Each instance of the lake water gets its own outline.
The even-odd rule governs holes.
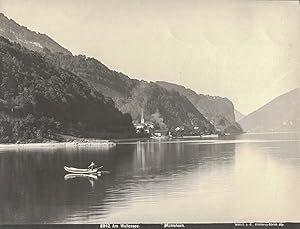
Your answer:
[[[275,134],[245,134],[232,139],[200,140],[196,139],[161,141],[123,142],[108,150],[74,150],[59,149],[0,152],[0,224],[55,223],[146,223],[179,222],[184,223],[264,221],[300,222],[300,134],[291,133]],[[65,177],[64,165],[79,167],[86,167],[92,161],[103,166],[108,172],[97,178]]]

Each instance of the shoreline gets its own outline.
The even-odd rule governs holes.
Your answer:
[[[79,138],[71,136],[65,135],[60,135],[66,141],[58,142],[51,142],[51,141],[39,143],[38,142],[34,143],[35,142],[29,143],[31,142],[25,143],[0,143],[0,151],[6,150],[25,149],[35,149],[58,148],[70,148],[83,147],[110,148],[115,147],[118,143],[131,142],[149,140],[154,139],[150,137],[135,138],[113,139],[108,140],[100,139],[93,139]],[[216,138],[216,135],[205,135],[203,136],[190,136],[174,137],[174,139],[183,139],[196,138],[203,139]]]
[[[99,148],[103,147],[107,148],[111,148],[116,146],[116,143],[113,142],[108,140],[101,140],[97,141],[85,142],[55,142],[35,143],[25,143],[19,144],[15,143],[9,144],[0,144],[0,151],[5,150],[25,149],[33,149],[52,148],[68,148],[87,147],[94,147]]]

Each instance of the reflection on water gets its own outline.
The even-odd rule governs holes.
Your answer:
[[[229,222],[252,221],[293,221],[300,222],[300,173],[299,134],[288,134],[242,135],[234,139],[210,140],[206,141],[194,140],[175,140],[163,142],[153,141],[119,143],[116,148],[108,150],[59,149],[7,152],[0,152],[0,224],[21,223],[64,223],[141,222],[145,223],[166,222]],[[102,166],[110,172],[98,177],[69,175],[63,170],[64,165],[79,167],[87,167],[91,160]]]

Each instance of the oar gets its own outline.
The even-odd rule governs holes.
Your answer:
[[[103,174],[110,174],[110,171],[97,171],[100,172]]]
[[[95,173],[99,172],[99,169],[103,168],[103,166],[101,166],[97,168],[94,168],[97,169]],[[95,169],[90,169],[90,170],[94,170]]]
[[[102,166],[101,166],[97,168],[97,171],[102,168],[104,167]]]

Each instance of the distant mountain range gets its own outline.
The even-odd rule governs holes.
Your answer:
[[[142,110],[143,110],[145,119],[150,121],[153,115],[158,115],[161,122],[168,128],[172,129],[181,126],[191,130],[197,126],[200,132],[211,133],[216,131],[215,125],[219,129],[231,132],[241,132],[240,127],[235,122],[234,109],[233,105],[228,99],[218,97],[202,95],[198,95],[193,91],[189,97],[177,90],[170,90],[160,82],[148,82],[141,80],[132,79],[122,73],[111,70],[99,61],[93,58],[89,58],[83,55],[79,55],[75,56],[69,51],[50,38],[46,35],[31,31],[25,27],[18,24],[4,15],[0,13],[0,35],[10,40],[18,43],[27,48],[40,53],[45,61],[56,68],[60,68],[74,74],[87,83],[92,90],[104,95],[107,100],[112,99],[116,107],[124,113],[129,113],[134,122],[139,122]]]
[[[293,131],[300,130],[300,88],[297,88],[274,99],[270,102],[259,109],[251,113],[239,121],[244,130],[250,132],[273,131]]]

